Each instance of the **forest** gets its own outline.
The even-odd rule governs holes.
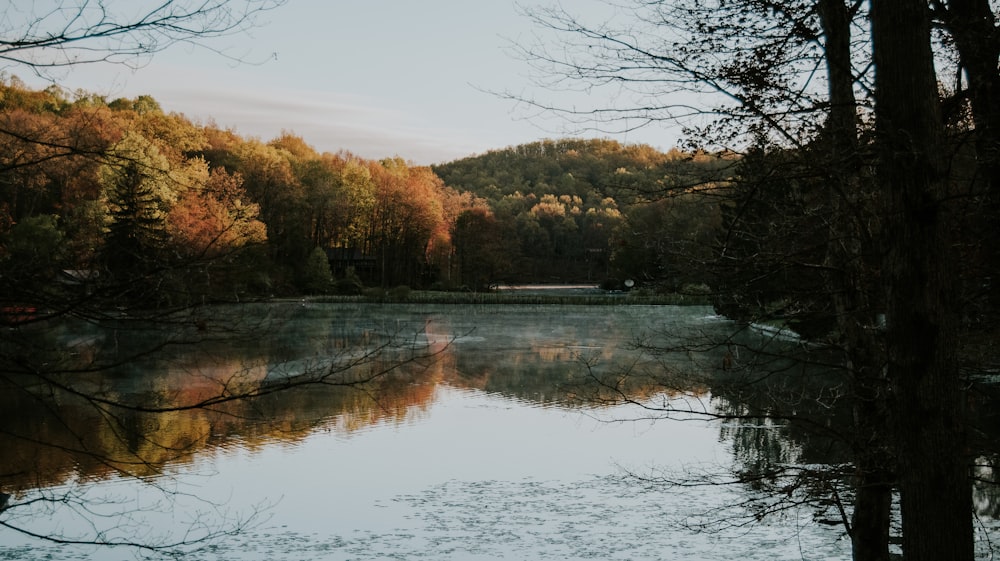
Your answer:
[[[635,0],[617,21],[586,22],[559,6],[524,10],[540,40],[513,49],[539,75],[538,86],[613,93],[585,107],[506,93],[508,98],[585,130],[627,131],[635,123],[679,123],[694,146],[665,153],[606,140],[549,140],[497,150],[426,168],[395,157],[372,162],[348,153],[321,154],[291,131],[267,142],[163,111],[152,97],[111,100],[54,86],[38,91],[7,75],[0,89],[0,317],[10,327],[29,327],[43,303],[47,319],[113,310],[148,313],[195,304],[413,288],[485,291],[510,282],[592,282],[613,290],[628,288],[707,295],[718,313],[746,325],[766,323],[795,330],[804,348],[824,348],[846,380],[839,395],[852,408],[848,427],[834,427],[850,455],[850,510],[840,513],[855,561],[888,561],[900,552],[909,561],[976,558],[971,484],[998,456],[996,442],[970,420],[985,387],[995,386],[1000,257],[1000,48],[996,4],[985,0],[923,0],[724,2]],[[7,59],[25,69],[150,55],[170,44],[243,29],[241,16],[219,28],[157,24],[227,12],[227,1],[197,3],[191,12],[168,0],[149,18],[107,30],[103,26],[38,33],[44,19],[10,33],[0,44]],[[36,381],[11,387],[45,403],[57,383],[45,358],[24,346],[4,355],[5,366]],[[797,466],[770,465],[763,475],[744,482],[790,496],[782,485]],[[783,413],[773,392],[772,407],[739,418],[756,422],[809,422]],[[46,58],[52,48],[76,52],[83,58]],[[749,370],[755,382],[769,382],[773,373]]]
[[[652,292],[711,295],[719,312],[737,319],[771,318],[817,340],[835,331],[832,297],[823,263],[831,250],[826,215],[833,211],[822,196],[823,171],[810,167],[814,149],[729,153],[656,149],[604,139],[541,140],[431,166],[416,166],[397,156],[374,161],[347,152],[320,153],[292,131],[266,141],[164,111],[153,97],[107,99],[85,91],[69,92],[57,86],[33,91],[15,77],[6,77],[0,88],[0,120],[4,135],[0,225],[0,276],[7,309],[79,294],[116,305],[153,307],[306,295],[381,293],[392,288],[479,291],[526,283],[590,283],[609,290],[639,289]],[[965,219],[955,224],[966,242],[955,249],[961,259],[963,314],[968,327],[982,326],[995,312],[997,296],[991,283],[974,280],[998,266],[990,213],[976,212],[980,197],[958,197]],[[954,173],[972,173],[973,159],[959,144]]]
[[[705,270],[690,265],[706,258],[721,225],[720,205],[693,189],[706,190],[705,176],[726,174],[733,158],[702,153],[660,152],[646,145],[623,145],[613,140],[548,140],[497,150],[432,167],[416,166],[396,156],[372,162],[346,152],[320,153],[291,131],[267,142],[164,111],[153,97],[107,99],[84,91],[68,92],[56,86],[33,91],[11,76],[0,87],[0,117],[5,134],[0,202],[0,266],[9,306],[39,301],[29,291],[80,290],[146,306],[183,304],[194,297],[203,301],[233,301],[272,296],[356,294],[368,287],[485,291],[504,283],[587,282],[618,290],[626,278],[657,290],[706,289]]]

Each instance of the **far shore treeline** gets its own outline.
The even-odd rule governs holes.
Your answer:
[[[623,144],[610,140],[549,140],[500,149],[435,166],[417,166],[398,157],[370,161],[347,152],[320,153],[291,131],[269,141],[246,137],[212,123],[198,124],[178,113],[165,113],[153,97],[109,99],[81,91],[69,92],[57,86],[34,91],[12,76],[0,81],[0,221],[0,275],[7,307],[52,299],[37,294],[54,290],[111,297],[121,304],[166,305],[282,296],[358,294],[366,290],[424,289],[480,292],[508,283],[589,283],[613,290],[634,286],[652,292],[705,292],[710,281],[697,263],[705,261],[721,224],[721,205],[703,193],[713,185],[704,178],[724,177],[734,158]]]

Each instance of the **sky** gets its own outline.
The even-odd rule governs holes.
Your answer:
[[[530,67],[511,53],[511,44],[528,42],[537,31],[512,0],[293,0],[263,15],[259,26],[249,33],[213,39],[208,45],[248,61],[240,64],[209,50],[180,44],[157,54],[138,71],[112,64],[80,65],[58,76],[58,84],[72,91],[82,89],[111,98],[152,95],[166,111],[181,113],[198,123],[213,121],[244,136],[269,140],[288,130],[321,152],[345,150],[370,159],[398,156],[419,165],[429,165],[541,139],[569,137],[567,126],[554,119],[530,118],[527,108],[496,94],[502,90],[529,96],[539,91],[529,79]],[[650,129],[619,136],[591,133],[584,136],[645,143],[666,151],[678,140],[666,129]],[[606,7],[598,0],[575,0],[566,7],[586,18],[600,20]],[[6,69],[34,86],[30,72]],[[521,6],[537,6],[544,0],[521,0]],[[558,95],[544,90],[545,97]]]

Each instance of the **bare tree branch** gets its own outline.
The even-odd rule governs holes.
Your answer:
[[[6,62],[7,69],[28,68],[40,77],[51,79],[53,70],[72,66],[105,62],[137,68],[147,64],[151,56],[177,44],[195,45],[235,61],[245,62],[245,53],[231,53],[224,47],[212,45],[209,40],[246,33],[259,24],[260,17],[266,12],[282,5],[286,0],[165,0],[157,2],[110,2],[106,0],[49,0],[8,7],[0,23],[0,61]]]

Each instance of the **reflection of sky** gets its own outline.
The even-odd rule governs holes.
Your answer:
[[[385,421],[403,423],[422,418],[434,399],[436,385],[482,390],[537,404],[565,403],[579,395],[587,366],[598,373],[635,360],[629,346],[642,331],[662,328],[664,322],[681,325],[700,315],[700,308],[692,308],[683,314],[671,313],[672,308],[632,306],[599,307],[549,306],[302,305],[294,303],[285,305],[235,307],[230,310],[243,321],[254,323],[266,315],[272,320],[264,337],[236,337],[168,347],[154,360],[133,361],[114,376],[100,375],[93,383],[119,397],[173,406],[196,403],[230,391],[251,391],[264,379],[280,381],[308,370],[324,373],[329,366],[343,364],[390,342],[388,359],[360,367],[362,373],[416,353],[437,355],[406,364],[366,393],[322,387],[274,396],[261,403],[232,402],[219,415],[197,409],[128,420],[129,436],[120,439],[121,428],[112,420],[102,420],[88,403],[63,402],[60,413],[69,426],[93,425],[86,435],[88,446],[125,466],[139,458],[151,465],[148,473],[155,473],[164,461],[188,461],[200,448],[229,445],[228,439],[238,436],[261,446],[273,439],[294,442],[321,428],[346,433]],[[146,350],[157,342],[142,336],[133,341],[117,336],[91,338],[85,352],[74,352],[74,357],[125,356]],[[59,473],[97,468],[99,473],[84,473],[91,478],[109,474],[108,469],[89,460],[74,463],[74,457],[21,446],[47,459],[44,465],[64,467]],[[13,403],[26,428],[45,425],[39,411]],[[269,426],[253,421],[263,415],[271,421]],[[194,450],[174,449],[190,441]],[[72,441],[74,434],[59,434]]]
[[[658,306],[562,307],[552,306],[302,305],[265,306],[281,329],[272,335],[283,356],[320,356],[360,333],[370,333],[376,343],[391,333],[418,343],[453,340],[435,362],[398,384],[383,384],[378,405],[336,402],[332,394],[312,392],[269,404],[277,427],[262,427],[225,415],[234,429],[212,439],[222,446],[202,448],[186,461],[166,466],[171,477],[149,481],[168,489],[165,496],[150,484],[112,477],[77,489],[96,505],[106,496],[124,501],[115,506],[134,509],[134,525],[117,528],[127,538],[131,531],[180,532],[200,513],[221,524],[267,503],[264,522],[247,536],[221,540],[212,551],[184,557],[196,561],[259,560],[466,559],[631,559],[799,559],[803,549],[822,559],[849,559],[849,545],[837,528],[813,524],[812,510],[793,511],[791,517],[732,534],[693,534],[681,527],[709,509],[730,506],[746,498],[744,487],[668,488],[619,480],[625,470],[642,475],[659,475],[658,469],[726,471],[737,452],[734,427],[698,421],[643,421],[644,412],[635,408],[569,408],[517,388],[531,384],[557,394],[545,377],[561,380],[583,352],[613,364],[628,355],[629,342],[642,335],[674,336],[732,327],[705,308]],[[190,347],[163,374],[144,373],[160,386],[198,392],[205,389],[190,382],[191,373],[223,375],[249,351],[256,364],[267,364],[268,344],[260,340],[240,352],[228,345],[222,362],[198,365]],[[37,512],[36,530],[52,524],[74,529],[80,522],[61,512]],[[31,544],[31,555],[58,561],[80,557],[74,548],[46,548]],[[0,559],[24,557],[14,536],[0,532]],[[169,434],[171,418],[178,427],[208,431],[207,418],[194,425],[168,415],[157,429]],[[85,556],[96,561],[116,561],[131,555],[104,549]],[[139,387],[149,381],[135,371],[128,382]],[[697,408],[712,399],[706,394],[689,406]],[[72,482],[51,492],[75,489]],[[250,370],[253,380],[264,376],[259,370]]]
[[[265,498],[274,502],[267,521],[248,536],[222,540],[213,550],[184,557],[196,560],[352,560],[392,558],[449,560],[486,559],[585,559],[597,554],[602,559],[718,559],[721,544],[733,559],[797,559],[800,544],[827,559],[849,559],[849,545],[835,531],[794,521],[763,526],[745,535],[696,535],[677,526],[691,515],[736,500],[736,488],[664,490],[615,480],[621,466],[644,472],[654,465],[676,468],[725,465],[727,453],[717,440],[717,428],[700,422],[616,423],[580,411],[538,407],[471,390],[442,389],[428,414],[413,424],[381,424],[347,437],[331,432],[316,433],[292,447],[276,446],[253,450],[231,449],[202,460],[203,477],[182,477],[183,489],[202,500],[219,501],[235,512],[246,512]],[[185,521],[184,508],[197,509],[200,503],[182,496],[171,518]],[[120,552],[96,551],[90,558],[96,561],[120,559]],[[54,560],[73,558],[71,547],[51,552]],[[127,484],[140,496],[155,497],[139,484]],[[122,484],[105,483],[113,491],[122,492]]]
[[[674,464],[683,455],[685,462],[711,461],[721,452],[712,436],[714,429],[694,423],[672,427],[603,422],[582,412],[538,407],[472,391],[442,389],[430,411],[416,423],[402,425],[381,425],[345,438],[331,433],[317,434],[293,449],[272,449],[253,456],[254,467],[247,471],[227,457],[222,464],[236,470],[234,477],[223,480],[235,484],[269,480],[288,503],[299,503],[298,507],[282,504],[280,521],[294,527],[341,527],[357,524],[359,515],[364,516],[364,505],[385,509],[385,501],[450,481],[518,481],[526,479],[572,481],[613,472],[616,463],[642,467],[657,463]],[[389,511],[368,511],[375,519],[365,521],[381,525],[400,524],[404,520],[394,520]],[[318,505],[353,505],[357,508],[338,509],[323,513],[315,511]],[[288,466],[295,466],[293,478],[287,477]],[[328,498],[316,502],[319,494]]]
[[[661,559],[666,552],[692,553],[716,551],[717,538],[698,538],[673,526],[692,514],[735,501],[738,489],[664,489],[614,481],[625,468],[644,475],[655,466],[671,469],[722,468],[731,460],[725,444],[718,441],[718,427],[701,421],[617,421],[642,413],[628,409],[573,409],[536,403],[519,394],[475,390],[446,379],[419,403],[407,401],[404,407],[419,407],[419,414],[396,416],[371,411],[372,419],[355,431],[343,432],[333,403],[330,421],[281,443],[281,431],[269,435],[270,444],[258,438],[231,441],[227,446],[204,449],[189,463],[167,468],[176,477],[160,480],[185,494],[165,503],[160,514],[135,513],[158,531],[178,531],[200,511],[219,518],[210,505],[219,504],[230,517],[251,512],[260,502],[272,503],[266,522],[248,537],[223,540],[213,552],[185,557],[194,560],[247,559],[287,560],[379,559],[395,555],[410,559],[582,559],[600,550],[604,559]],[[613,355],[644,329],[703,325],[705,309],[661,307],[559,307],[295,306],[281,322],[280,345],[296,345],[309,355],[351,332],[397,333],[411,339],[462,336],[431,369],[465,368],[462,356],[473,356],[476,369],[487,363],[491,377],[512,379],[500,385],[506,388],[529,368],[528,381],[564,363],[575,368],[573,351],[583,348]],[[811,528],[800,535],[792,525],[764,529],[761,539],[774,541],[768,559],[802,538],[834,559],[846,557],[846,545],[829,529]],[[108,492],[145,508],[163,498],[154,488],[132,480],[111,479],[83,489],[94,499]],[[96,561],[118,561],[121,552],[101,551],[89,556]],[[52,560],[73,558],[75,549],[52,550]],[[741,541],[741,559],[753,559],[750,541]],[[75,523],[59,514],[48,522],[72,528]],[[403,400],[416,397],[401,391]],[[304,415],[324,414],[318,409]]]

